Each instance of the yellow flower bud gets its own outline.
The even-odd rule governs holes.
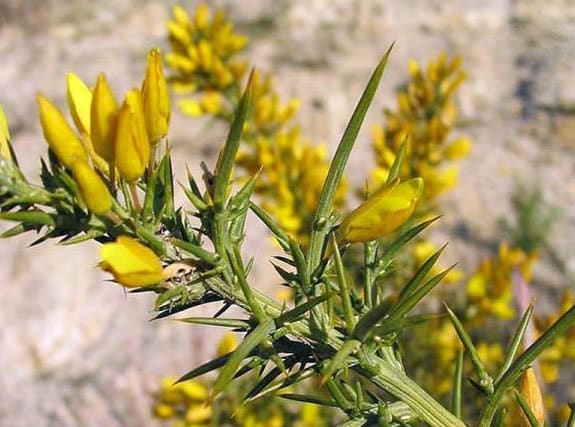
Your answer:
[[[153,415],[157,418],[164,420],[172,418],[176,413],[175,408],[174,406],[163,403],[158,403],[160,404],[155,405],[153,409]]]
[[[2,107],[0,104],[0,158],[11,160],[11,154],[9,146],[10,138],[9,127]]]
[[[540,387],[533,368],[529,367],[523,374],[520,381],[519,392],[531,410],[539,425],[543,426],[545,419],[545,410],[544,403]],[[526,427],[531,425],[529,421],[521,410],[521,417]]]
[[[73,164],[72,169],[73,176],[78,186],[81,196],[89,211],[97,215],[105,215],[112,209],[112,198],[106,185],[98,173],[86,162],[82,160],[78,160]]]
[[[118,106],[112,91],[106,79],[105,74],[101,73],[98,77],[93,96],[91,107],[91,137],[94,150],[97,154],[108,162],[113,162],[115,154],[114,146],[115,142],[115,135],[117,126]]]
[[[142,85],[142,98],[144,114],[148,135],[152,144],[159,142],[163,137],[167,135],[170,118],[170,103],[166,81],[164,76],[161,52],[157,47],[148,52],[146,75]]]
[[[204,3],[200,3],[196,9],[194,19],[194,24],[198,30],[204,30],[208,26],[210,17],[210,12],[208,6]]]
[[[369,199],[344,218],[337,231],[337,238],[340,243],[364,242],[380,238],[390,233],[405,223],[413,212],[423,190],[423,180],[419,178],[414,178],[403,182],[393,184],[378,191]]]
[[[177,385],[183,394],[189,399],[193,401],[200,402],[207,401],[209,394],[208,388],[202,383],[196,380],[190,380],[180,383]]]
[[[116,242],[105,243],[100,249],[100,254],[103,260],[99,266],[104,270],[112,273],[116,282],[126,287],[136,287],[153,285],[159,283],[162,278],[162,265],[160,260],[152,250],[131,237],[125,236],[119,236]]]
[[[135,181],[142,176],[148,163],[151,154],[150,145],[146,129],[141,97],[139,89],[133,89],[128,92],[122,105],[118,116],[117,129],[115,141],[115,163],[121,177],[130,183]]]
[[[197,117],[202,116],[204,112],[201,105],[199,101],[192,99],[183,99],[178,102],[178,106],[182,113],[189,116],[193,117]]]
[[[40,120],[44,136],[50,148],[62,164],[68,168],[71,168],[74,162],[78,160],[88,161],[86,151],[81,141],[76,134],[68,124],[66,120],[58,108],[42,95],[38,93],[37,98]]]
[[[91,119],[90,114],[92,99],[92,93],[90,90],[78,76],[73,73],[68,73],[67,80],[67,97],[69,109],[76,127],[81,134],[89,136],[91,131]]]

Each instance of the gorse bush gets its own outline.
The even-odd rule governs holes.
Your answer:
[[[298,100],[281,103],[270,76],[254,70],[246,77],[247,64],[235,56],[247,43],[221,12],[213,14],[202,4],[191,17],[177,6],[168,27],[171,49],[164,58],[171,70],[166,80],[159,48],[150,51],[142,85],[128,91],[119,103],[102,73],[91,89],[75,74],[69,74],[67,89],[69,112],[74,126],[48,98],[38,94],[38,111],[49,154],[40,164],[40,184],[33,183],[21,172],[4,115],[0,110],[0,218],[17,223],[3,237],[29,232],[40,234],[35,244],[52,238],[71,246],[91,239],[100,243],[101,268],[132,293],[154,293],[157,320],[208,304],[219,306],[212,316],[179,318],[195,327],[221,327],[235,334],[226,334],[214,358],[175,379],[165,379],[155,396],[154,415],[182,426],[235,425],[249,426],[316,425],[373,426],[464,426],[467,421],[479,425],[542,425],[545,417],[540,384],[532,368],[541,354],[541,368],[552,369],[558,362],[544,366],[545,349],[561,353],[559,360],[574,356],[565,340],[574,333],[575,311],[572,300],[566,297],[560,315],[537,319],[535,330],[529,298],[520,300],[521,313],[512,333],[487,342],[480,327],[514,319],[512,286],[526,296],[533,254],[502,245],[498,259],[485,261],[467,284],[465,305],[434,315],[417,310],[435,298],[429,294],[455,271],[437,266],[442,250],[421,239],[426,229],[435,222],[440,209],[436,196],[455,185],[457,175],[448,163],[465,155],[471,145],[466,138],[452,139],[449,133],[455,122],[454,93],[463,78],[460,59],[441,55],[424,70],[412,62],[410,83],[398,93],[398,110],[385,112],[386,124],[373,132],[376,165],[367,189],[352,191],[363,198],[354,209],[345,209],[344,169],[391,52],[391,47],[376,67],[357,103],[331,162],[324,149],[306,140],[295,120]],[[206,167],[201,181],[189,173],[182,190],[190,203],[175,206],[171,152],[167,139],[171,110],[168,85],[180,94],[176,105],[188,116],[209,116],[229,123],[229,133],[213,168]],[[264,295],[249,279],[250,266],[263,260],[243,247],[249,211],[263,223],[283,253],[273,259],[278,279],[292,292],[289,301]],[[234,306],[243,314],[232,317],[227,310]],[[209,383],[197,378],[212,372]]]

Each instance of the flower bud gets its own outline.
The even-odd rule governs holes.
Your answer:
[[[217,348],[217,352],[218,356],[222,356],[227,354],[235,350],[238,345],[237,339],[234,333],[227,331],[224,335],[218,344]]]
[[[133,89],[127,93],[119,112],[115,142],[115,164],[122,178],[129,182],[133,182],[142,176],[148,163],[151,154],[150,145],[146,129],[142,105],[141,95],[139,89]]]
[[[155,48],[148,53],[146,75],[142,85],[142,100],[147,132],[151,143],[155,144],[167,135],[170,118],[170,103],[166,81],[164,76],[161,52],[159,49]]]
[[[133,287],[148,286],[156,284],[160,282],[162,278],[162,265],[160,260],[152,250],[131,237],[125,236],[119,236],[116,241],[104,244],[100,249],[100,254],[103,260],[99,266],[104,270],[112,273],[116,282],[126,287]]]
[[[98,173],[86,162],[82,160],[78,160],[73,164],[72,169],[73,176],[78,186],[82,199],[91,213],[102,216],[107,214],[112,209],[112,198],[106,185]]]
[[[0,104],[0,158],[10,160],[12,156],[11,157],[11,152],[9,147],[10,139],[9,129],[7,121],[3,110]]]
[[[97,154],[108,162],[113,162],[115,153],[114,147],[117,123],[118,110],[118,106],[112,91],[107,82],[105,74],[101,73],[98,77],[96,85],[94,89],[91,107],[91,137],[94,150]]]
[[[68,73],[67,80],[67,97],[69,109],[76,127],[81,134],[89,136],[91,131],[91,119],[90,114],[92,99],[92,93],[90,90],[78,76],[73,73]]]
[[[371,241],[387,235],[405,223],[412,214],[423,190],[423,180],[419,178],[414,178],[400,183],[396,183],[381,189],[365,202],[344,218],[337,231],[337,238],[339,243],[347,243]]]
[[[42,95],[38,93],[37,98],[40,120],[44,136],[50,148],[54,153],[60,162],[67,168],[71,168],[74,162],[78,160],[88,161],[86,151],[81,141],[76,134],[68,124],[59,109],[46,98]]]
[[[529,367],[523,374],[520,381],[519,392],[531,410],[540,427],[544,425],[545,417],[545,412],[544,403],[539,384],[533,368]],[[521,412],[522,417],[526,426],[529,426],[530,424],[525,415]]]

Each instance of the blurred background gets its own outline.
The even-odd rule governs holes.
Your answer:
[[[558,211],[534,274],[535,291],[544,311],[566,287],[574,288],[575,264],[575,104],[575,3],[569,0],[407,0],[403,1],[369,0],[244,0],[238,3],[230,0],[207,2],[211,7],[223,7],[238,31],[251,39],[244,57],[257,68],[275,75],[275,84],[283,98],[300,97],[302,104],[297,118],[310,140],[327,143],[332,152],[374,65],[393,40],[396,44],[381,85],[348,168],[348,177],[357,186],[362,184],[371,165],[369,124],[382,122],[382,107],[395,107],[395,89],[406,81],[409,58],[425,64],[442,49],[450,55],[461,54],[468,78],[458,92],[459,117],[456,132],[467,135],[473,143],[470,155],[460,163],[459,185],[441,200],[444,216],[431,235],[438,245],[450,241],[444,261],[457,261],[464,271],[472,271],[480,258],[496,252],[503,232],[502,222],[515,217],[512,195],[540,188],[542,204]],[[212,356],[219,336],[211,330],[167,321],[150,322],[152,299],[143,295],[126,295],[119,287],[105,282],[106,278],[96,267],[98,257],[95,244],[61,248],[51,242],[29,248],[33,235],[0,242],[0,423],[3,427],[38,426],[156,426],[150,415],[150,393],[163,375],[179,375]],[[37,118],[35,95],[38,90],[64,107],[66,100],[66,73],[72,71],[89,83],[103,70],[117,95],[140,83],[150,46],[167,47],[166,22],[175,3],[192,12],[198,1],[113,0],[93,1],[83,0],[0,0],[0,100],[10,125],[13,145],[29,178],[38,174],[40,157],[47,153]],[[196,172],[202,159],[211,165],[226,132],[220,125],[186,118],[174,110],[170,134],[177,174],[182,179],[186,163]],[[268,237],[256,228],[245,246],[255,254],[273,250]],[[273,285],[272,269],[266,259],[260,260],[251,276],[254,283]]]

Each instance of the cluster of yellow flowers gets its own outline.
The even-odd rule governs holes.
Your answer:
[[[243,145],[236,163],[251,175],[261,170],[255,192],[263,197],[263,206],[296,240],[305,245],[315,207],[328,169],[325,146],[313,144],[302,137],[300,128],[291,122],[299,106],[299,99],[292,99],[284,104],[275,90],[271,76],[254,71],[251,77],[252,108],[244,126],[242,138]],[[193,117],[205,115],[231,122],[242,88],[241,81],[246,69],[246,63],[236,59],[236,55],[245,47],[248,39],[235,33],[232,25],[220,9],[212,16],[206,4],[200,4],[191,18],[180,6],[173,9],[173,18],[168,22],[171,50],[165,57],[174,74],[169,80],[176,92],[190,95],[177,102],[183,113]],[[338,189],[335,203],[339,206],[343,204],[346,187],[343,183]]]
[[[220,426],[251,427],[283,427],[291,424],[297,427],[321,427],[326,425],[320,406],[307,403],[303,405],[299,414],[295,417],[286,411],[286,407],[275,400],[264,399],[245,405],[241,404],[241,396],[245,391],[241,390],[242,384],[232,383],[232,389],[228,390],[218,401],[214,406],[210,401],[208,383],[195,379],[178,383],[175,377],[165,377],[161,381],[159,390],[153,394],[154,404],[152,410],[153,415],[158,419],[172,422],[171,427],[199,427]],[[235,334],[227,332],[220,341],[217,347],[217,355],[221,356],[229,353],[235,349],[238,344]]]
[[[192,19],[180,5],[173,8],[173,17],[167,24],[171,49],[166,55],[166,62],[173,72],[170,82],[176,93],[191,95],[179,101],[178,106],[185,113],[192,116],[209,115],[230,118],[233,113],[233,104],[225,104],[229,95],[236,103],[239,98],[239,88],[238,81],[245,75],[246,64],[236,59],[235,55],[246,47],[247,39],[233,31],[233,25],[227,20],[222,10],[217,11],[213,18],[207,4],[199,4]]]
[[[537,253],[526,253],[520,248],[511,248],[503,242],[499,248],[499,252],[497,258],[489,258],[482,261],[476,271],[469,280],[466,287],[468,306],[467,318],[472,319],[483,319],[492,315],[504,320],[512,319],[515,315],[513,290],[512,285],[512,272],[517,271],[528,284],[532,279],[532,265],[537,259]]]
[[[170,116],[170,106],[166,83],[163,73],[161,53],[158,49],[152,49],[148,56],[146,75],[140,89],[134,88],[127,92],[122,103],[118,104],[104,74],[99,74],[95,87],[91,90],[76,75],[69,73],[67,81],[68,105],[77,132],[70,126],[62,113],[51,101],[41,94],[37,96],[40,120],[45,138],[50,148],[64,167],[71,170],[81,198],[90,212],[102,216],[108,214],[112,208],[112,194],[116,187],[116,173],[127,183],[134,185],[154,163],[154,151],[156,146],[167,133]]]
[[[413,59],[408,66],[411,78],[406,87],[398,93],[396,111],[386,110],[385,115],[385,126],[375,125],[372,130],[374,151],[376,156],[377,166],[372,172],[372,179],[377,183],[385,182],[398,151],[404,141],[409,140],[407,156],[400,174],[400,178],[422,177],[427,185],[422,199],[429,202],[438,195],[453,188],[457,181],[457,169],[453,167],[443,168],[444,160],[451,161],[459,159],[467,155],[470,149],[470,141],[466,138],[460,138],[449,142],[449,135],[455,123],[457,110],[453,98],[455,92],[465,78],[465,74],[461,69],[461,58],[457,56],[450,61],[444,52],[430,62],[425,73]]]

